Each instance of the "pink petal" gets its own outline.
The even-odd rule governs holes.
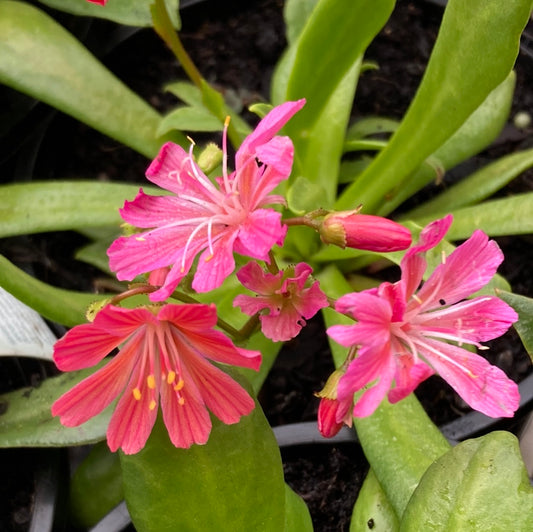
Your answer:
[[[219,287],[224,281],[233,271],[235,267],[235,262],[233,252],[234,243],[238,233],[232,228],[228,227],[225,233],[213,243],[213,253],[207,248],[199,258],[196,272],[193,281],[192,286],[194,290],[200,293],[207,292]]]
[[[256,155],[259,160],[271,168],[276,171],[267,176],[263,175],[260,191],[261,197],[270,192],[284,179],[286,179],[290,174],[292,167],[294,152],[294,148],[290,138],[277,136],[273,138],[268,142],[257,147],[256,151]]]
[[[388,396],[389,401],[394,404],[405,398],[417,388],[419,384],[435,373],[427,364],[421,362],[412,365],[408,368],[401,368],[397,369],[395,387],[389,391]],[[397,359],[397,366],[398,364],[398,357]]]
[[[236,154],[236,164],[237,170],[250,157],[255,157],[255,152],[257,147],[269,141],[285,124],[293,115],[303,107],[306,100],[302,99],[294,102],[286,102],[272,109],[259,123],[255,129],[243,142]]]
[[[158,155],[150,165],[146,172],[146,177],[152,182],[161,187],[174,193],[178,193],[182,191],[179,181],[175,176],[180,173],[190,165],[189,158],[189,154],[180,146],[171,142],[167,142],[162,146]]]
[[[421,232],[420,234],[418,243],[410,248],[405,255],[404,259],[413,255],[424,253],[430,249],[434,248],[442,240],[449,229],[453,221],[453,216],[450,214],[441,219],[436,220],[427,225]]]
[[[505,333],[513,323],[518,320],[518,314],[507,304],[495,296],[484,296],[461,302],[444,309],[420,314],[416,320],[420,325],[425,336],[434,336],[445,335],[457,341],[477,342],[490,340],[498,337]]]
[[[151,312],[144,308],[129,309],[110,305],[108,305],[97,314],[93,324],[98,327],[106,331],[110,335],[118,336],[123,339],[127,338],[135,332],[142,326],[149,323],[156,324],[156,318]]]
[[[168,304],[161,308],[156,318],[160,321],[166,320],[172,322],[179,330],[203,333],[207,329],[214,327],[217,322],[217,315],[215,305],[197,304],[182,304],[178,305],[172,304]]]
[[[268,256],[269,252],[275,244],[281,245],[285,237],[287,231],[287,227],[281,225],[281,214],[271,209],[259,209],[250,213],[239,229],[238,237],[235,242],[234,251],[239,254],[262,260],[268,260]]]
[[[439,265],[418,293],[418,297],[423,300],[428,308],[436,306],[439,299],[444,299],[447,304],[452,304],[472,294],[487,284],[492,278],[503,259],[503,255],[496,242],[488,239],[488,235],[477,229],[468,240],[456,248],[452,254],[446,258],[445,263]]]
[[[305,320],[297,310],[291,305],[286,305],[280,313],[275,315],[261,315],[260,318],[262,331],[265,336],[275,342],[282,341],[287,341],[297,336],[305,324]]]
[[[327,297],[320,288],[318,281],[315,281],[308,289],[304,289],[301,294],[295,294],[292,299],[292,303],[295,308],[304,318],[309,319],[313,317],[320,309],[328,306],[329,304]]]
[[[512,417],[519,406],[519,390],[515,382],[508,378],[502,370],[492,365],[484,358],[454,345],[426,339],[427,348],[419,347],[420,352],[432,366],[439,375],[450,384],[455,391],[474,409],[479,411],[490,417]]]
[[[265,271],[257,262],[253,261],[248,263],[236,273],[238,280],[248,289],[262,295],[270,295],[280,288],[283,275],[282,270],[275,275]],[[251,296],[244,296],[248,298]]]
[[[161,393],[161,403],[164,422],[167,428],[170,439],[175,446],[179,448],[188,448],[193,444],[205,444],[208,440],[211,429],[211,419],[203,401],[196,398],[196,393],[190,393],[191,386],[195,386],[191,378],[189,377],[185,386],[180,392],[184,402],[180,404],[177,395],[170,386],[163,386]]]
[[[138,340],[127,343],[120,354],[116,356],[104,367],[82,381],[54,402],[51,410],[53,416],[60,416],[61,423],[66,426],[78,426],[101,412],[123,391],[137,358],[132,354],[139,344]]]
[[[244,389],[228,375],[208,362],[186,347],[182,345],[181,354],[191,376],[199,390],[209,410],[225,424],[232,424],[238,422],[241,417],[250,413],[255,406],[254,401]]]
[[[156,380],[155,391],[148,388],[146,377],[141,371],[142,364],[136,364],[128,386],[113,413],[107,432],[108,446],[113,453],[120,447],[125,454],[135,454],[143,448],[150,434],[157,417],[157,402],[154,408],[149,408],[152,400],[159,401],[160,371],[156,368],[154,372]],[[141,394],[139,401],[133,397],[133,389],[137,387]]]
[[[326,438],[330,438],[336,435],[340,430],[344,423],[351,425],[351,415],[349,412],[353,402],[345,401],[341,403],[336,399],[331,399],[324,397],[320,400],[317,416],[319,432]]]
[[[179,220],[189,219],[198,217],[205,216],[205,208],[199,206],[189,201],[186,201],[174,196],[152,196],[145,194],[141,188],[134,201],[126,201],[123,208],[119,210],[122,218],[131,225],[141,228],[148,228],[157,227],[170,224]]]
[[[116,348],[124,339],[124,337],[110,335],[108,332],[97,327],[93,323],[79,325],[68,331],[64,337],[57,341],[54,347],[54,361],[59,369],[63,371],[70,371],[77,370],[93,366],[99,362]]]

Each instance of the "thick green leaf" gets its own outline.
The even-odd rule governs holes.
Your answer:
[[[346,141],[359,140],[372,135],[384,133],[392,133],[398,129],[399,121],[383,117],[377,117],[371,116],[359,120],[350,126],[346,134]]]
[[[45,13],[26,3],[3,0],[0,4],[0,82],[5,84],[53,106],[149,157],[155,157],[162,142],[156,134],[161,116],[143,100],[129,89],[100,63],[69,33]],[[185,137],[177,135],[173,140],[186,143]]]
[[[163,118],[157,132],[159,136],[173,130],[196,131],[202,131],[206,132],[221,131],[223,127],[222,122],[211,113],[202,107],[181,107],[171,112]]]
[[[296,42],[292,45],[279,66],[273,87],[273,100],[294,100],[306,97],[306,106],[285,126],[285,131],[293,140],[296,155],[292,177],[302,176],[325,189],[327,195],[320,206],[328,208],[333,204],[336,193],[340,160],[345,133],[349,118],[363,53],[371,40],[386,22],[394,5],[394,0],[362,0],[354,4],[351,0],[324,0],[316,5]]]
[[[144,449],[135,455],[120,454],[126,500],[134,525],[139,532],[159,532],[181,530],[245,531],[278,532],[284,530],[285,516],[285,490],[280,455],[275,438],[261,409],[258,405],[251,414],[242,418],[238,424],[228,426],[213,418],[213,428],[208,442],[204,446],[194,445],[189,449],[178,449],[172,445],[160,418],[156,424]]]
[[[404,218],[416,218],[426,215],[435,216],[435,213],[445,213],[458,208],[478,203],[490,196],[533,165],[533,148],[505,156],[482,168],[424,204],[406,214]]]
[[[104,18],[121,24],[133,26],[151,26],[152,21],[150,13],[150,5],[154,0],[110,0],[105,7],[87,1],[73,0],[39,0],[41,3],[57,9],[77,15]],[[176,28],[179,29],[179,23],[178,10],[179,0],[165,0],[169,12]]]
[[[386,200],[378,211],[379,215],[386,215],[424,186],[434,180],[438,183],[439,175],[430,163],[432,160],[437,162],[441,171],[449,170],[461,162],[476,154],[491,144],[500,133],[508,118],[512,102],[516,75],[512,71],[504,81],[493,90],[484,101],[449,139],[432,154],[416,172],[396,185],[389,193]],[[486,183],[481,189],[485,191],[488,187]],[[424,213],[431,213],[436,211],[428,209]]]
[[[377,478],[373,471],[370,470],[359,492],[352,514],[350,526],[350,532],[360,532],[366,530],[370,530],[373,532],[396,532],[400,529],[398,519]]]
[[[78,427],[67,428],[62,426],[57,417],[52,417],[50,410],[52,403],[61,395],[69,390],[80,381],[94,372],[96,368],[91,368],[47,379],[37,388],[26,388],[14,391],[0,396],[0,402],[3,406],[0,418],[0,447],[55,447],[88,444],[97,442],[104,439],[113,406],[109,407],[100,414]]]
[[[296,41],[318,1],[319,0],[286,0],[284,7],[284,18],[286,26],[286,34],[289,45]]]
[[[125,199],[133,199],[139,190],[139,186],[114,183],[79,181],[62,181],[58,182],[49,182],[6,185],[1,187],[2,201],[0,205],[0,237],[4,237],[42,232],[115,225],[118,227],[122,222],[118,210],[123,206]],[[142,188],[146,193],[160,195],[166,192],[150,185]]]
[[[454,240],[467,239],[475,229],[481,229],[491,236],[497,236],[533,233],[533,197],[533,193],[525,193],[509,197],[501,198],[462,208],[452,211],[454,221],[447,235],[447,239]],[[436,215],[415,219],[416,223],[423,226],[444,213],[436,213]]]
[[[111,453],[105,441],[95,445],[74,472],[69,485],[69,507],[71,518],[76,525],[85,529],[91,528],[124,499],[119,455],[115,453]]]
[[[498,296],[510,305],[512,306],[519,316],[519,321],[513,325],[521,338],[523,344],[529,355],[533,359],[533,299],[528,297],[501,290],[502,291],[498,291]]]
[[[294,492],[288,485],[285,485],[285,513],[286,511],[285,528],[285,532],[313,532],[313,527],[311,517],[307,506],[301,497]]]
[[[18,268],[0,254],[0,286],[27,305],[49,320],[70,327],[86,322],[85,314],[88,306],[97,300],[104,299],[105,295],[83,293],[57,288],[36,279]]]
[[[401,525],[402,532],[434,531],[444,532],[499,531],[528,532],[533,530],[533,489],[530,484],[526,469],[521,458],[520,451],[516,437],[508,432],[498,431],[479,438],[462,442],[431,465],[423,477],[406,509]]]
[[[412,173],[452,135],[481,104],[493,89],[509,75],[518,52],[520,35],[529,18],[531,7],[531,0],[510,0],[503,3],[499,0],[450,0],[447,4],[438,37],[422,82],[414,99],[401,124],[387,146],[352,186],[348,195],[364,204],[366,212],[376,212],[392,189]]]

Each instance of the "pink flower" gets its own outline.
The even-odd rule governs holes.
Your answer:
[[[226,134],[223,141],[224,161],[223,177],[217,179],[216,185],[205,176],[193,160],[192,151],[187,153],[180,146],[170,143],[165,144],[147,171],[147,179],[175,194],[170,196],[148,196],[141,190],[133,202],[126,202],[121,214],[125,221],[137,227],[150,229],[142,233],[117,239],[108,250],[111,268],[120,280],[131,280],[138,275],[163,267],[172,266],[162,287],[149,297],[156,302],[169,297],[183,277],[188,273],[196,256],[201,253],[192,286],[197,292],[206,292],[218,287],[235,268],[233,252],[268,262],[269,252],[274,245],[283,243],[287,228],[281,224],[281,214],[272,209],[262,208],[268,204],[284,204],[284,198],[269,193],[291,173],[294,146],[288,137],[273,136],[304,104],[304,99],[296,102],[287,102],[273,109],[258,125],[254,132],[244,140],[235,157],[235,171],[228,176],[226,168]]]
[[[267,273],[255,262],[250,262],[238,271],[237,276],[240,282],[247,288],[257,293],[259,296],[239,295],[235,298],[233,305],[239,306],[245,314],[252,316],[258,313],[264,309],[268,309],[268,314],[260,314],[261,328],[264,335],[274,341],[286,341],[294,338],[305,324],[305,320],[311,318],[322,308],[328,306],[327,298],[320,289],[318,281],[309,284],[308,279],[313,269],[305,263],[300,263],[276,274]]]
[[[104,6],[107,2],[109,0],[87,0],[88,2],[98,4]]]
[[[407,249],[411,244],[412,239],[410,231],[403,226],[391,220],[379,216],[359,214],[359,209],[351,211],[333,212],[325,217],[319,228],[321,238],[325,243],[339,246],[343,248],[347,247],[364,250],[380,252],[389,252]]]
[[[490,340],[503,334],[519,317],[512,308],[495,296],[479,296],[472,299],[465,299],[488,283],[504,258],[496,243],[479,229],[438,266],[417,292],[427,265],[423,254],[439,243],[451,224],[453,218],[449,215],[428,225],[420,234],[420,242],[408,251],[401,262],[402,279],[394,284],[382,283],[378,288],[345,295],[337,301],[336,308],[339,312],[349,314],[357,320],[356,324],[348,326],[337,325],[329,328],[327,333],[343,346],[359,346],[358,355],[350,364],[338,387],[338,395],[340,402],[353,397],[354,392],[365,389],[354,405],[353,416],[363,417],[372,414],[385,396],[393,403],[399,401],[413,391],[419,383],[434,373],[439,373],[472,408],[492,417],[511,417],[519,404],[518,386],[498,368],[489,364],[486,359],[463,348],[463,343],[483,348],[480,342]]]
[[[169,305],[126,309],[109,305],[97,314],[94,322],[74,327],[55,346],[54,359],[58,368],[66,372],[94,366],[114,349],[121,345],[119,353],[103,367],[58,399],[52,406],[52,414],[59,417],[64,426],[77,426],[101,412],[117,397],[121,396],[112,416],[107,432],[108,445],[113,452],[120,448],[127,454],[133,454],[143,448],[154,424],[160,403],[165,424],[172,442],[176,447],[189,448],[193,443],[205,444],[212,428],[208,409],[227,425],[235,423],[254,408],[254,402],[245,390],[224,372],[208,362],[207,358],[222,363],[258,369],[260,364],[260,353],[239,348],[220,332],[212,329],[217,321],[215,306],[196,304]]]

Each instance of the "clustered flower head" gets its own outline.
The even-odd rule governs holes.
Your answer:
[[[450,215],[428,225],[421,233],[419,243],[409,249],[401,262],[401,279],[393,284],[386,282],[374,289],[343,295],[336,303],[336,310],[351,316],[357,321],[354,325],[338,325],[328,328],[328,334],[341,345],[358,349],[357,357],[352,360],[338,383],[336,400],[344,404],[353,402],[354,393],[359,392],[353,408],[353,416],[362,417],[371,415],[386,395],[391,403],[402,400],[430,375],[437,373],[473,408],[491,417],[511,417],[519,406],[518,386],[501,370],[463,346],[468,345],[483,349],[481,342],[490,340],[503,334],[518,318],[516,311],[496,296],[484,295],[466,299],[486,285],[494,275],[504,256],[497,245],[479,230],[450,254],[419,288],[427,266],[424,255],[442,240],[453,219]],[[342,421],[340,413],[335,420]]]
[[[193,274],[192,289],[206,293],[220,286],[235,269],[235,253],[254,259],[235,274],[241,284],[255,294],[238,294],[232,303],[251,317],[249,331],[260,323],[263,334],[274,342],[292,340],[312,316],[331,303],[304,261],[279,270],[272,249],[283,242],[289,225],[306,225],[317,231],[324,243],[382,253],[407,249],[411,244],[411,232],[400,224],[384,218],[360,214],[360,208],[334,213],[322,209],[288,220],[268,205],[285,205],[285,198],[272,192],[290,175],[294,156],[291,139],[276,134],[306,101],[284,102],[268,113],[237,150],[233,172],[227,172],[227,121],[224,128],[222,152],[222,176],[212,180],[202,172],[193,155],[193,145],[188,152],[174,143],[166,143],[146,172],[149,180],[171,193],[164,196],[149,196],[142,191],[120,211],[125,221],[141,231],[117,239],[108,250],[110,265],[120,280],[132,280],[143,273],[147,280],[91,309],[92,322],[74,327],[55,345],[54,360],[61,370],[70,371],[93,367],[114,351],[119,351],[103,366],[53,403],[52,412],[67,426],[78,426],[98,414],[118,398],[107,432],[108,447],[132,455],[144,447],[160,410],[172,444],[182,448],[207,442],[211,429],[210,412],[226,424],[236,423],[254,409],[254,400],[235,380],[213,363],[259,369],[261,353],[240,348],[215,326],[223,327],[214,304],[189,303],[191,297],[174,291],[190,270]],[[334,436],[343,424],[351,425],[352,416],[370,416],[386,395],[391,402],[399,401],[413,391],[419,383],[436,372],[445,379],[471,407],[491,416],[512,416],[519,402],[517,385],[480,356],[462,347],[468,345],[483,349],[482,343],[503,334],[517,319],[515,311],[493,295],[468,298],[490,281],[504,257],[496,244],[479,230],[447,257],[420,287],[426,268],[425,253],[439,244],[452,222],[451,215],[428,225],[401,261],[401,279],[395,283],[386,282],[373,289],[346,294],[336,301],[335,310],[355,319],[354,325],[334,325],[326,332],[350,351],[344,365],[331,376],[323,390],[317,394],[321,399],[318,414],[319,430],[326,436]],[[124,298],[140,294],[148,295],[152,303],[133,309],[116,306]],[[173,294],[187,304],[164,303]],[[237,339],[240,332],[227,325],[225,329]]]

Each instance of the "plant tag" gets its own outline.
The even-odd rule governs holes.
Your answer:
[[[0,287],[0,356],[20,356],[37,358],[52,361],[53,348],[56,338],[40,315]]]

